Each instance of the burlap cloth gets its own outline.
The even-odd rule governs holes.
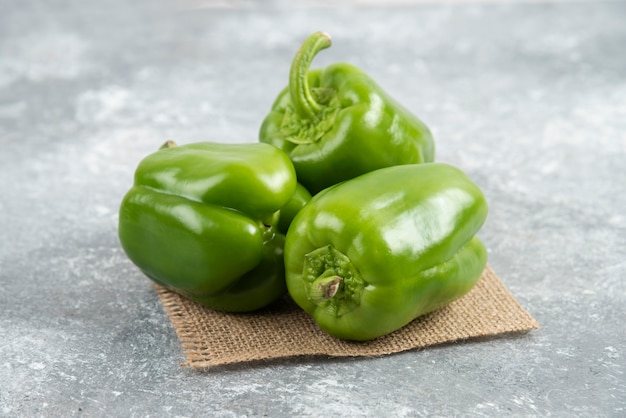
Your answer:
[[[477,284],[468,294],[439,310],[415,320],[403,328],[393,333],[368,342],[349,342],[336,339],[321,331],[314,321],[290,300],[286,298],[259,312],[244,314],[230,314],[213,311],[188,300],[160,286],[156,286],[161,301],[179,337],[187,360],[184,364],[193,368],[198,368],[242,362],[298,356],[379,356],[449,342],[506,333],[529,331],[538,327],[538,323],[520,305],[488,265]]]

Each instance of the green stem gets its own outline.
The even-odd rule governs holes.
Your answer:
[[[318,52],[331,46],[331,39],[330,35],[324,32],[316,32],[308,37],[301,46],[293,60],[290,72],[289,86],[291,99],[297,114],[304,119],[315,120],[323,107],[313,98],[308,83],[308,71],[312,61]]]
[[[309,290],[309,296],[314,303],[319,304],[332,298],[336,295],[343,280],[342,276],[333,275],[335,276],[321,277],[313,281]]]

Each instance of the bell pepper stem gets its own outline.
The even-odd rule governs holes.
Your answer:
[[[313,282],[310,291],[310,295],[311,299],[318,303],[331,299],[336,295],[339,290],[341,284],[343,280],[341,276],[334,275],[334,276],[323,277],[319,278]]]
[[[306,255],[303,270],[304,281],[308,282],[305,290],[310,301],[319,307],[327,310],[338,317],[343,315],[359,307],[361,297],[365,284],[358,271],[352,264],[348,257],[330,245],[316,249]]]
[[[308,83],[308,72],[312,61],[318,52],[331,46],[331,39],[330,35],[324,32],[316,32],[308,37],[304,42],[294,57],[290,71],[289,89],[291,98],[296,112],[301,118],[311,120],[316,120],[322,109],[320,105],[314,98]]]
[[[163,149],[172,148],[177,146],[176,142],[172,140],[168,140],[158,148],[160,149],[158,150]]]

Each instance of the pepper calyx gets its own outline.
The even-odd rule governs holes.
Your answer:
[[[317,249],[305,255],[305,260],[303,270],[303,275],[306,285],[305,289],[309,300],[319,307],[339,317],[359,307],[361,297],[365,284],[359,272],[346,255],[336,249],[331,244]]]
[[[288,106],[285,110],[280,128],[280,132],[284,139],[296,145],[312,144],[319,141],[324,135],[334,127],[336,116],[339,111],[339,106],[333,103],[331,105],[325,106],[321,109],[319,118],[315,120],[302,119],[297,113],[292,106]],[[338,102],[334,97],[330,102]]]

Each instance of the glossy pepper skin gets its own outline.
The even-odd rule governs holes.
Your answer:
[[[275,147],[263,143],[241,144],[197,143],[163,148],[142,160],[135,173],[134,185],[123,199],[119,214],[119,239],[126,254],[150,279],[210,308],[231,312],[250,311],[260,308],[283,296],[286,292],[283,255],[285,230],[278,230],[279,219],[288,226],[296,208],[303,206],[307,198],[306,193],[293,198],[297,185],[294,167],[285,154]],[[290,205],[292,209],[282,214],[280,209]]]
[[[330,35],[318,31],[306,39],[292,62],[288,87],[279,94],[261,127],[259,135],[260,141],[275,145],[287,153],[293,162],[300,182],[313,194],[329,186],[376,169],[395,165],[431,162],[434,158],[434,145],[431,133],[427,126],[383,91],[370,77],[356,67],[346,63],[335,63],[323,69],[309,70],[310,64],[317,53],[331,44]]]
[[[419,316],[437,309],[468,292],[476,283],[486,265],[486,249],[475,235],[486,219],[488,208],[481,190],[461,171],[447,164],[429,163],[416,165],[404,165],[381,169],[331,187],[316,195],[295,218],[287,235],[285,250],[286,275],[288,290],[294,301],[313,317],[323,330],[336,337],[349,340],[369,340],[397,330]]]

